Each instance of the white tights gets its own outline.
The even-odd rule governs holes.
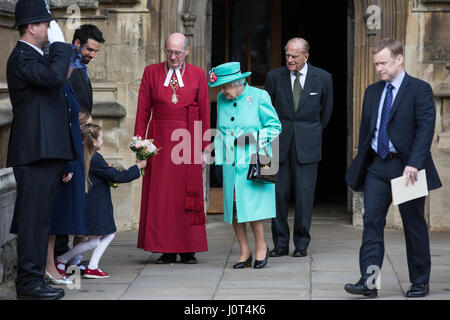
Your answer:
[[[88,251],[94,249],[89,263],[88,268],[92,270],[98,269],[98,265],[101,258],[106,249],[115,236],[115,233],[103,236],[89,236],[88,241],[80,243],[64,254],[58,257],[57,260],[60,262],[67,263],[71,259],[76,256],[83,253]]]

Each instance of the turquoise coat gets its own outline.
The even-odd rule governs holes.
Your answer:
[[[272,103],[269,95],[266,91],[246,85],[242,94],[235,100],[229,100],[219,93],[217,100],[217,126],[218,131],[214,141],[216,165],[222,165],[223,175],[224,221],[231,224],[233,220],[233,194],[235,190],[236,199],[237,221],[239,223],[275,218],[276,214],[275,189],[275,184],[263,184],[247,180],[247,176],[251,155],[256,152],[256,143],[257,135],[259,131],[260,154],[265,154],[265,148],[270,156],[274,148],[274,156],[278,159],[278,149],[270,144],[281,132],[281,124]],[[235,144],[236,138],[247,134],[251,143],[246,144],[240,143]],[[244,141],[240,137],[237,141]]]

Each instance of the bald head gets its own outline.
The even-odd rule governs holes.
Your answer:
[[[179,68],[184,62],[185,58],[189,52],[189,45],[187,37],[181,33],[172,33],[166,38],[165,45],[165,51],[167,64],[172,68],[175,69]]]
[[[184,34],[180,33],[173,33],[168,36],[167,37],[165,41],[165,47],[167,50],[168,45],[182,45],[184,49],[187,49],[189,47],[189,43],[188,39]]]

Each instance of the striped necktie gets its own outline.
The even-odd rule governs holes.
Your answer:
[[[394,88],[390,83],[387,88],[385,99],[383,104],[381,118],[378,135],[377,146],[377,152],[383,160],[385,159],[389,152],[389,139],[387,133],[387,127],[388,123],[393,102],[393,96],[392,92]]]

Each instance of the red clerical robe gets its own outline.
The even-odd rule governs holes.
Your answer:
[[[165,253],[178,253],[208,251],[205,224],[201,153],[210,142],[202,139],[210,127],[208,90],[205,71],[195,66],[186,63],[180,71],[184,87],[178,87],[175,92],[177,99],[175,105],[172,99],[174,92],[170,85],[165,88],[167,69],[165,62],[145,67],[139,93],[135,129],[135,135],[152,139],[158,148],[162,148],[154,158],[148,160],[143,179],[140,220],[137,247],[147,251]],[[150,120],[147,136],[146,131]],[[185,159],[180,164],[180,158]],[[198,128],[201,121],[201,130]],[[191,136],[188,140],[187,133]]]

